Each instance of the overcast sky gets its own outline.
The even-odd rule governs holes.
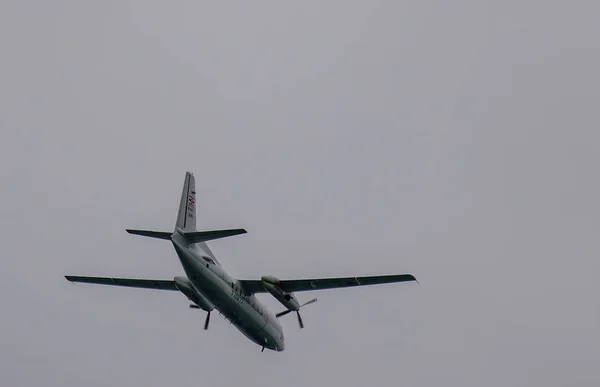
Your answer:
[[[302,386],[306,385],[383,386],[596,386],[600,384],[600,204],[599,164],[600,48],[597,2],[531,1],[228,1],[5,1],[0,2],[0,276],[0,384],[8,386]],[[196,174],[199,229],[245,227],[248,234],[210,244],[224,266],[241,279],[270,274],[283,278],[398,273],[413,273],[421,282],[297,294],[302,301],[317,296],[320,301],[303,309],[305,329],[300,330],[293,314],[281,319],[287,339],[285,352],[263,352],[215,313],[208,332],[202,330],[205,312],[188,309],[187,298],[179,293],[70,284],[64,274],[170,279],[183,273],[170,243],[132,236],[123,231],[128,227],[172,230],[186,169]],[[260,297],[275,313],[284,307],[265,294]]]

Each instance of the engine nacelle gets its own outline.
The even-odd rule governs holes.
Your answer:
[[[288,309],[296,312],[299,308],[299,303],[294,294],[293,293],[285,292],[280,286],[280,282],[278,278],[271,276],[262,276],[261,279],[262,283],[266,290]]]
[[[195,290],[195,289],[188,279],[184,277],[179,276],[174,278],[175,285],[179,291],[185,295],[188,299],[194,303],[203,310],[208,312],[214,309],[213,305]]]

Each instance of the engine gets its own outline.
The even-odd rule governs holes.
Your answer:
[[[262,276],[261,279],[263,285],[268,292],[272,295],[289,310],[293,311],[297,311],[300,306],[298,301],[293,293],[287,292],[282,289],[280,285],[280,281],[278,278],[271,276]]]
[[[178,290],[182,293],[191,301],[199,307],[205,311],[210,312],[214,307],[210,303],[210,302],[197,292],[187,278],[178,276],[173,279]]]

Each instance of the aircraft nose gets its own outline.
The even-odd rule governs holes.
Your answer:
[[[282,337],[278,340],[275,340],[276,351],[280,352],[284,351],[285,347],[285,343]]]
[[[279,352],[284,351],[285,347],[284,341],[278,337],[274,336],[270,336],[269,338],[264,338],[264,346],[269,349],[275,351]]]

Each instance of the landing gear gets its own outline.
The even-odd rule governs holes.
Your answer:
[[[265,347],[263,346],[261,350],[261,352],[264,352]]]

